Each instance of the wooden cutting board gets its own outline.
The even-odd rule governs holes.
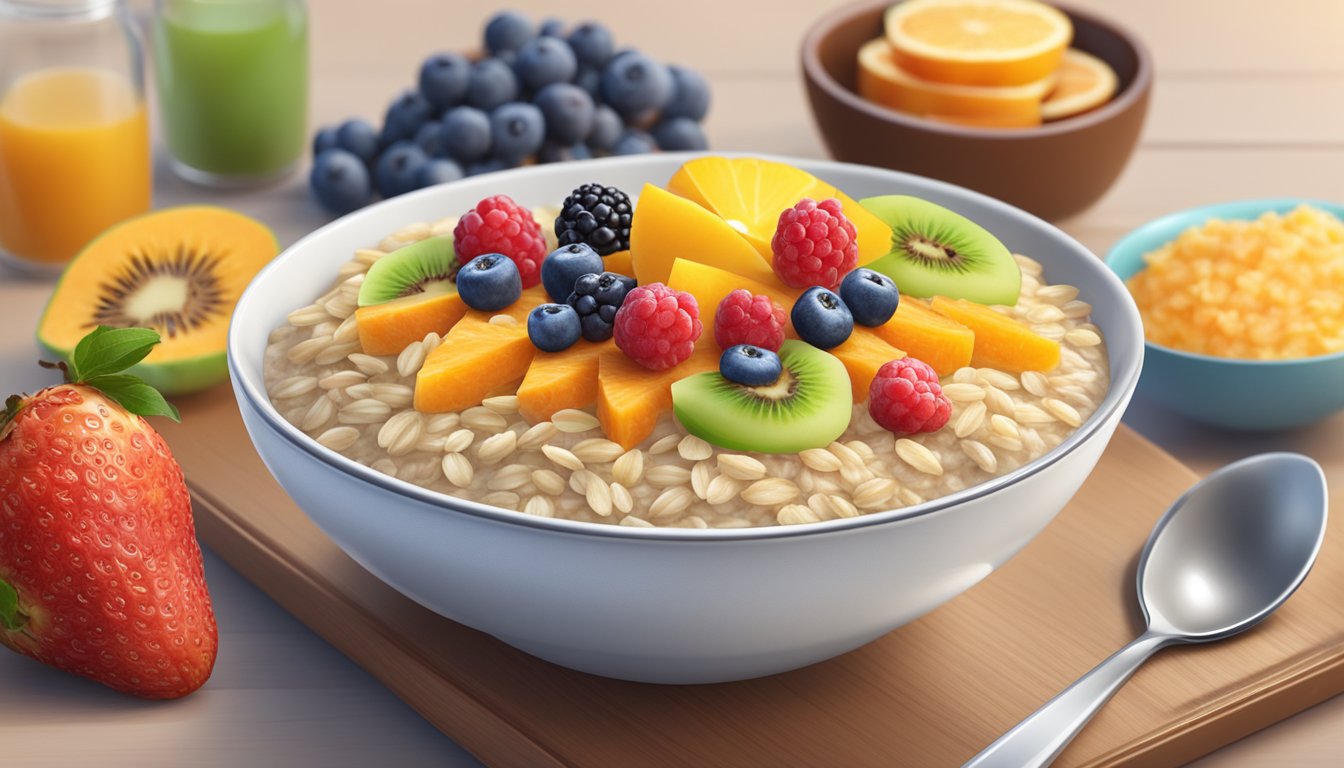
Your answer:
[[[356,565],[314,526],[276,485],[250,446],[230,393],[222,389],[181,402],[185,424],[164,429],[194,491],[199,532],[205,542],[296,616],[392,689],[438,728],[489,764],[561,766],[948,766],[960,764],[1141,630],[1133,591],[1135,559],[1154,520],[1196,478],[1192,472],[1130,430],[1121,426],[1090,479],[1061,515],[1019,555],[976,587],[931,614],[843,657],[798,671],[744,683],[677,687],[619,682],[572,672],[525,655],[482,633],[457,625],[414,604]],[[1157,766],[1183,763],[1344,690],[1344,525],[1331,525],[1320,561],[1300,591],[1266,624],[1247,635],[1215,645],[1164,650],[1136,675],[1063,754],[1060,766]]]

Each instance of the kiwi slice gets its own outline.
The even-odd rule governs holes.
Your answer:
[[[852,415],[852,389],[846,368],[835,356],[801,341],[786,340],[779,351],[783,371],[778,380],[772,385],[752,387],[730,381],[716,371],[699,373],[680,380],[672,385],[673,406],[676,417],[689,432],[715,445],[730,449],[768,453],[791,453],[829,445],[847,429]]]
[[[892,228],[892,251],[865,266],[893,278],[902,293],[920,297],[941,296],[966,299],[984,304],[1015,305],[1019,297],[1021,282],[1020,269],[1007,248],[989,232],[974,222],[948,209],[915,197],[898,195],[864,198],[860,204]]]
[[[382,304],[403,297],[424,293],[439,293],[456,292],[455,278],[459,267],[451,236],[443,235],[422,240],[394,251],[374,262],[361,285],[357,300],[360,307]]]

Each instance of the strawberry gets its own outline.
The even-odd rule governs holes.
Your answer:
[[[141,415],[166,415],[177,420],[177,412],[156,390],[121,371],[141,360],[160,339],[153,330],[98,328],[76,346],[70,364],[43,364],[64,369],[68,382],[28,396],[10,396],[0,420],[0,644],[47,664],[136,696],[154,699],[178,698],[199,688],[211,674],[217,651],[217,632],[183,474],[164,440]]]

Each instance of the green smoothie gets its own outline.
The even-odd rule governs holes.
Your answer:
[[[306,144],[308,93],[308,41],[306,8],[302,0],[158,0],[154,31],[156,73],[162,126],[171,155],[188,172],[216,180],[265,178],[282,172],[297,162]]]

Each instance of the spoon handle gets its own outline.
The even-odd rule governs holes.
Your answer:
[[[1171,637],[1147,631],[1102,662],[967,762],[962,768],[1034,768],[1049,765],[1097,711],[1139,667],[1157,650],[1172,641]]]

